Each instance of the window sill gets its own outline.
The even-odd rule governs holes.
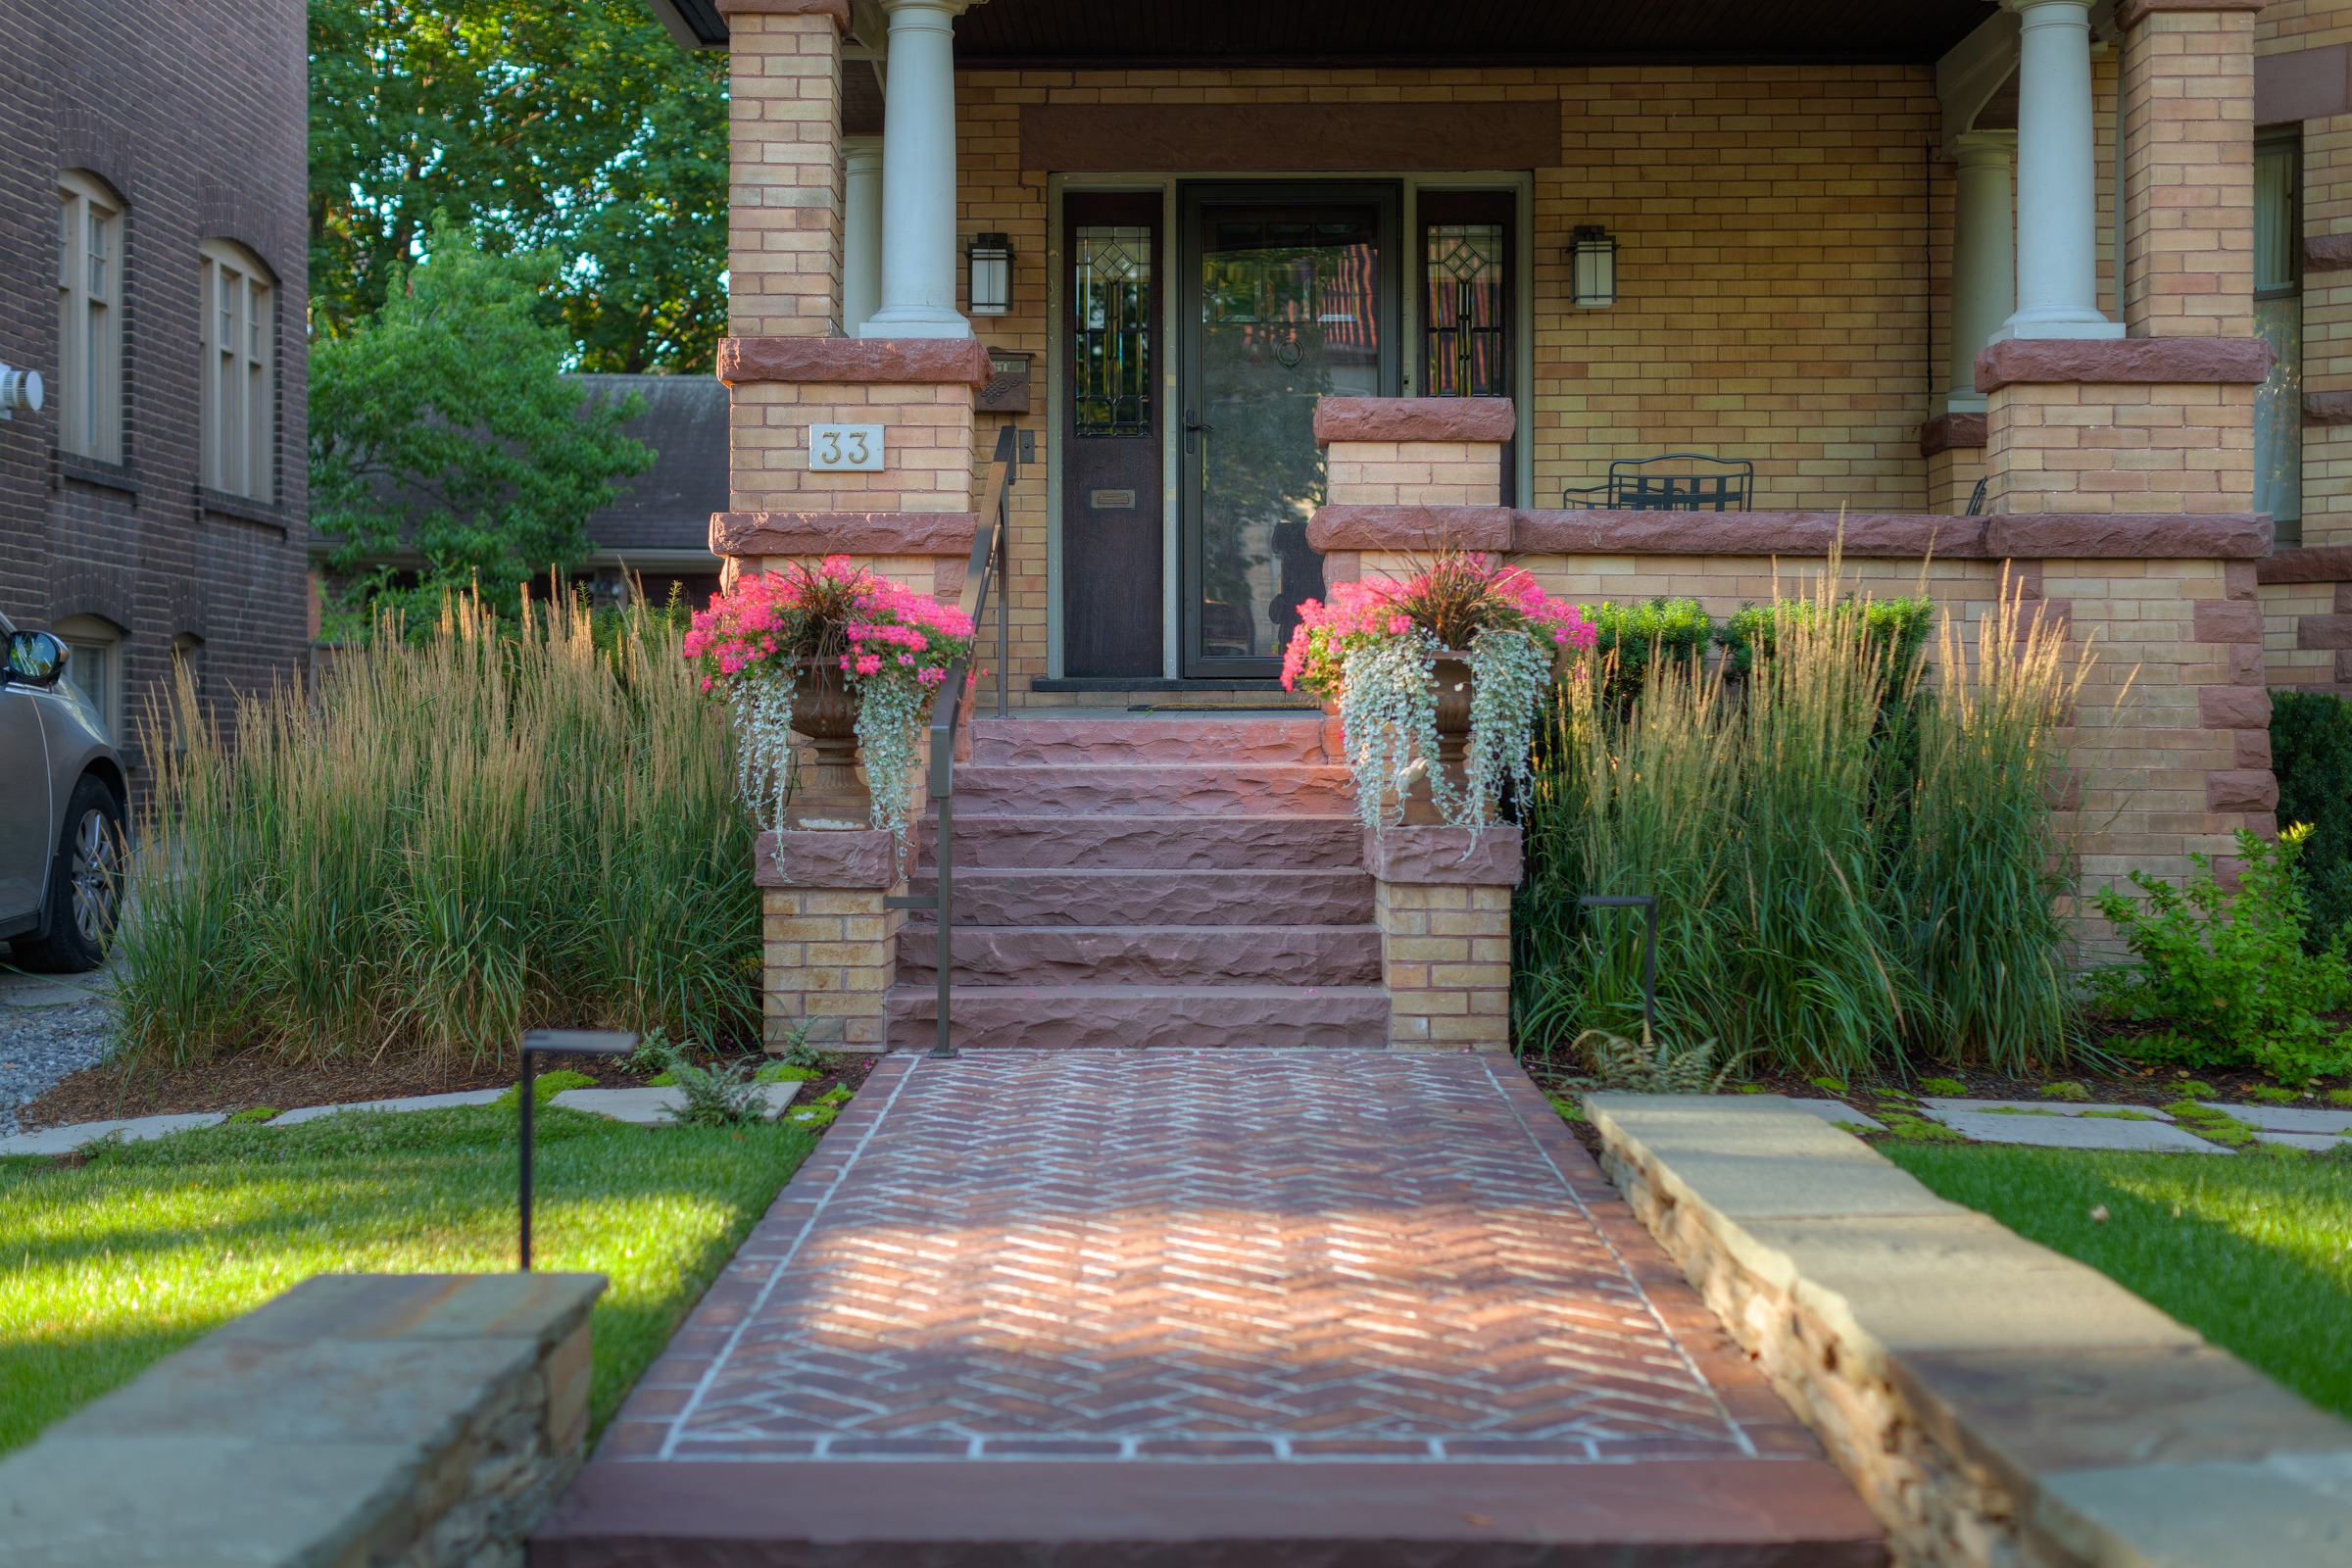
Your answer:
[[[283,536],[287,530],[287,518],[281,506],[212,489],[199,485],[193,490],[196,504],[202,513],[223,515],[274,529]]]
[[[53,448],[52,457],[59,479],[109,489],[134,497],[140,496],[143,486],[139,473],[133,466],[103,462]]]

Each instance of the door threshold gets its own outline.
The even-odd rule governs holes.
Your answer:
[[[1273,693],[1286,695],[1279,679],[1173,679],[1138,676],[1032,678],[1030,690],[1045,693],[1108,692],[1155,693]]]

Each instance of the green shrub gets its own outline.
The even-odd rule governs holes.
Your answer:
[[[2309,823],[2314,830],[2299,862],[2310,896],[2310,922],[2306,937],[2306,950],[2319,953],[2338,934],[2352,930],[2352,700],[2324,693],[2275,691],[2271,725],[2274,764],[2279,785],[2278,820],[2283,823]]]
[[[2276,847],[2248,829],[2237,831],[2241,885],[2233,895],[2221,890],[2208,856],[2191,854],[2196,870],[2183,889],[2138,871],[2131,874],[2143,899],[2110,888],[2095,901],[2138,961],[2093,972],[2091,992],[2112,1013],[2137,1023],[2165,1025],[2177,1038],[2158,1046],[2165,1055],[2204,1065],[2257,1065],[2291,1085],[2352,1065],[2352,1050],[2317,1016],[2352,1000],[2352,967],[2346,961],[2341,934],[2317,956],[2304,950],[2307,904],[2295,864],[2313,830],[2306,823],[2284,829]]]
[[[523,1026],[584,1027],[751,1033],[758,1025],[759,909],[726,713],[703,694],[680,655],[674,621],[655,611],[629,612],[625,635],[603,651],[587,612],[563,602],[504,624],[477,601],[456,600],[419,644],[390,634],[335,660],[317,682],[237,700],[232,744],[206,719],[186,674],[145,731],[151,785],[120,945],[122,1028],[130,1049],[178,1065],[248,1048],[299,1061],[386,1055],[445,1063],[482,1062],[511,1053]]]
[[[1726,650],[1726,665],[1735,680],[1749,677],[1758,660],[1773,658],[1782,634],[1792,624],[1828,618],[1848,634],[1857,634],[1877,657],[1890,693],[1903,690],[1918,670],[1920,657],[1936,621],[1934,602],[1925,597],[1826,602],[1818,597],[1741,607],[1716,635]]]
[[[1655,598],[1633,604],[1606,602],[1577,607],[1598,635],[1590,657],[1599,672],[1601,704],[1622,710],[1639,696],[1652,662],[1677,662],[1693,668],[1701,667],[1717,634],[1714,622],[1697,600]]]
[[[1665,1039],[1713,1039],[1788,1069],[1841,1077],[1908,1052],[2023,1066],[2064,1058],[2076,1043],[2076,1014],[2057,904],[2068,859],[2051,806],[2062,760],[2056,727],[2079,694],[2081,665],[2069,666],[2061,629],[2028,622],[2017,595],[1986,618],[1972,650],[1947,626],[1933,685],[1893,679],[1923,621],[1916,600],[1891,614],[1839,595],[1833,572],[1811,598],[1762,608],[1771,654],[1739,688],[1683,661],[1653,661],[1632,708],[1617,711],[1587,673],[1563,680],[1538,749],[1536,782],[1522,812],[1528,870],[1515,906],[1517,1036],[1525,1049],[1559,1052],[1590,1028],[1631,1035],[1641,1016],[1642,919],[1576,906],[1581,894],[1651,894],[1659,898],[1659,1030]]]

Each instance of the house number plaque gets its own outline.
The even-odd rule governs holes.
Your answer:
[[[837,424],[820,424],[809,426],[809,469],[815,470],[880,471],[885,468],[884,425]]]

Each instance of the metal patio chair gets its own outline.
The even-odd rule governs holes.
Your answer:
[[[1746,460],[1727,460],[1699,454],[1675,453],[1641,459],[1618,460],[1610,463],[1606,484],[1565,490],[1562,506],[1570,510],[1748,511],[1752,488],[1753,463]]]

